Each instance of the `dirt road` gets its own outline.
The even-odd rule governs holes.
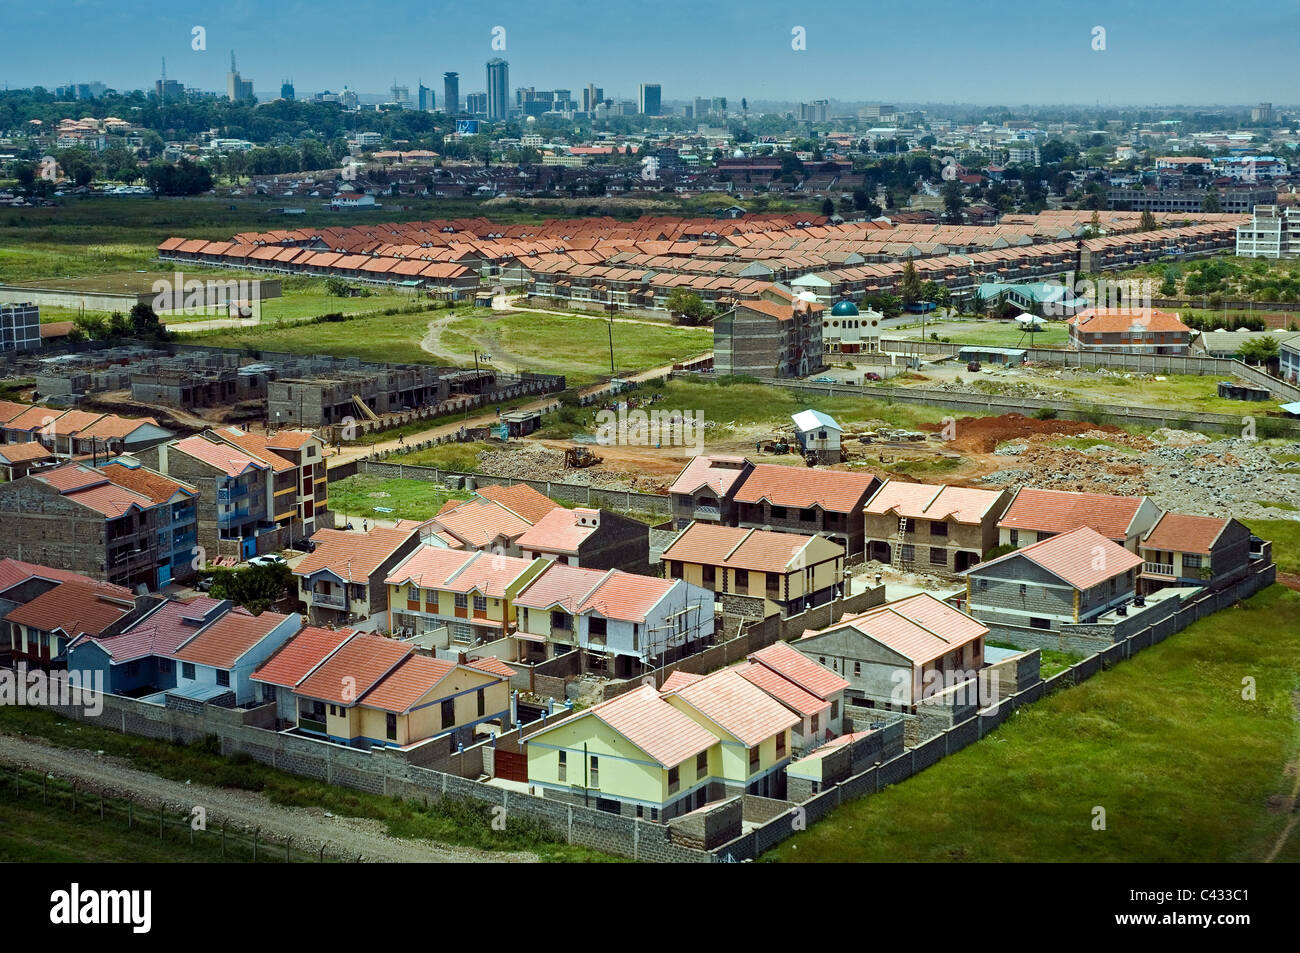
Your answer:
[[[160,801],[184,814],[198,804],[206,809],[209,827],[224,823],[250,830],[257,828],[270,839],[282,842],[287,835],[296,846],[311,850],[325,843],[327,852],[378,862],[466,862],[501,863],[536,862],[537,856],[526,852],[495,852],[414,839],[401,839],[388,836],[382,823],[371,819],[329,816],[320,808],[287,808],[273,804],[260,793],[173,781],[133,768],[123,759],[96,754],[88,750],[51,747],[25,738],[0,734],[0,762],[49,773],[59,778],[78,781],[109,794],[137,798],[154,806]]]

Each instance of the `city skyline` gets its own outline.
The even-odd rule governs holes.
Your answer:
[[[247,0],[211,12],[194,3],[164,6],[151,0],[126,5],[131,14],[65,3],[17,8],[6,13],[16,39],[58,34],[62,54],[55,63],[35,41],[14,43],[0,77],[9,89],[99,80],[115,90],[151,89],[165,55],[170,77],[193,88],[221,90],[231,48],[259,94],[274,94],[283,76],[294,75],[299,96],[345,87],[372,96],[392,86],[394,72],[413,88],[417,76],[459,72],[466,92],[486,91],[485,64],[497,56],[509,62],[513,87],[581,89],[589,83],[601,84],[610,98],[636,100],[641,83],[661,84],[664,102],[688,102],[695,96],[725,96],[735,101],[794,103],[811,100],[988,105],[1242,105],[1265,99],[1283,105],[1300,82],[1300,69],[1288,39],[1300,29],[1300,11],[1251,3],[1210,32],[1196,27],[1220,10],[1201,0],[1185,5],[1185,16],[1174,22],[1154,9],[1134,10],[1110,0],[1080,10],[1016,0],[983,13],[947,0],[935,3],[926,18],[934,33],[923,33],[905,7],[866,12],[838,0],[803,11],[727,0],[706,9],[668,0],[629,31],[626,17],[570,21],[510,0],[487,12],[454,18],[445,11],[398,3],[394,22],[405,18],[406,28],[383,37],[383,56],[357,50],[358,35],[336,30],[353,12],[335,0],[290,4],[274,15]],[[1269,71],[1221,70],[1211,64],[1244,56],[1269,64]],[[202,27],[205,50],[193,50],[195,27]],[[936,30],[951,21],[959,42]],[[1036,59],[1055,66],[1048,73],[1033,65]],[[1035,72],[1033,84],[1023,82],[1026,69]],[[81,75],[65,75],[70,61]]]

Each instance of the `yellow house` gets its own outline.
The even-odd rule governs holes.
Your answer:
[[[545,559],[531,560],[488,552],[447,549],[423,545],[395,567],[384,580],[389,590],[389,631],[417,634],[446,626],[454,643],[472,645],[500,639],[514,631],[516,624],[515,598],[523,587],[551,564]]]
[[[544,796],[615,813],[661,821],[692,811],[710,799],[711,780],[723,765],[719,738],[713,731],[667,702],[651,685],[643,686],[574,714],[526,738],[529,785]]]
[[[804,611],[806,606],[815,606],[831,601],[844,580],[845,548],[826,537],[691,522],[663,553],[665,574],[711,590],[721,598],[725,593],[764,599],[764,617],[777,613],[786,616]]]
[[[663,687],[664,700],[719,737],[717,762],[713,769],[714,780],[725,794],[748,793],[768,797],[779,797],[784,795],[782,769],[792,758],[791,729],[802,722],[799,716],[742,676],[737,668],[727,668],[702,677],[673,673]]]
[[[410,646],[377,635],[357,634],[338,646],[332,641],[311,648],[322,660],[291,689],[297,700],[297,726],[300,731],[347,745],[400,747],[447,735],[452,751],[459,742],[471,742],[477,723],[499,719],[504,727],[509,718],[509,679],[491,660],[462,664],[415,654]],[[297,648],[292,641],[284,647],[283,654],[293,654]],[[297,659],[298,668],[311,664],[310,658]]]

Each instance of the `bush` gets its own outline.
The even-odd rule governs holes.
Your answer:
[[[983,554],[983,561],[988,561],[1014,551],[1019,547],[1008,543],[999,545],[991,548]]]
[[[1039,420],[1049,420],[1056,419],[1057,415],[1057,410],[1050,407],[1041,407],[1034,412],[1033,417]]]

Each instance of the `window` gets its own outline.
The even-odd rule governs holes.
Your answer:
[[[938,521],[930,521],[930,535],[936,537],[948,537],[948,526],[946,522]]]
[[[388,740],[397,740],[397,716],[393,713],[386,713],[386,736]]]
[[[814,508],[805,508],[800,510],[800,520],[807,522],[815,520],[816,517]]]
[[[567,781],[567,752],[561,750],[558,754],[557,779],[560,781]]]
[[[855,660],[853,664],[853,673],[855,677],[860,676],[861,674],[861,661]]]
[[[680,786],[679,779],[679,767],[673,767],[668,770],[668,790],[670,794],[678,791]]]
[[[596,756],[591,756],[590,761],[590,786],[593,788],[599,788],[599,758]]]
[[[127,663],[126,670],[126,675],[129,677],[133,677],[139,674],[139,661],[132,661]]]
[[[760,762],[760,746],[756,745],[749,749],[749,770],[752,772],[758,769]]]
[[[454,597],[454,606],[458,609],[466,609],[468,604],[467,594],[456,593]]]
[[[486,612],[487,608],[487,601],[486,597],[479,595],[474,595],[473,606],[475,612]]]
[[[708,774],[708,755],[707,751],[703,751],[697,754],[696,767],[697,780],[702,779]]]
[[[942,547],[929,547],[929,560],[931,565],[947,566],[947,557],[947,550]]]
[[[485,716],[486,707],[485,690],[480,688],[477,692],[477,717],[481,718]]]
[[[551,628],[564,631],[568,631],[572,630],[572,617],[566,613],[559,611],[551,611]]]
[[[683,578],[683,562],[676,560],[669,560],[669,574],[670,578],[678,579]]]
[[[183,662],[182,665],[182,678],[189,680],[195,679],[195,667],[193,663]]]
[[[162,658],[158,658],[158,671],[163,674],[166,674],[172,672],[172,663],[170,659]]]
[[[229,671],[223,670],[216,670],[216,684],[225,687],[229,687],[230,683],[230,675]]]
[[[771,509],[771,516],[775,519],[783,519],[787,518],[787,508],[783,506],[773,506]]]
[[[1009,533],[1009,541],[1012,546],[1019,547],[1019,535],[1018,530],[1012,529]]]
[[[716,583],[716,570],[714,566],[705,564],[702,568],[702,583],[707,588],[712,588]],[[677,575],[673,578],[680,578]]]
[[[776,757],[781,758],[785,756],[786,750],[786,736],[784,730],[776,736]]]
[[[1202,565],[1202,556],[1198,554],[1185,553],[1182,557],[1182,564],[1184,569],[1200,569]]]
[[[781,577],[775,573],[766,573],[766,592],[767,598],[774,600],[779,600],[781,593]]]
[[[831,719],[833,720],[839,717],[839,700],[832,700],[830,714]]]
[[[820,714],[816,713],[811,716],[810,725],[811,731],[815,733],[820,730]]]
[[[588,631],[589,636],[604,639],[607,634],[607,619],[594,616],[589,619]]]
[[[441,702],[441,713],[442,727],[445,729],[454,726],[455,722],[455,706],[454,699],[446,699]]]
[[[985,591],[988,587],[988,580],[985,578],[980,578],[978,581],[978,588]]]
[[[735,583],[737,591],[748,589],[749,582],[748,577],[748,570],[734,569]]]
[[[1050,620],[1038,617],[1030,617],[1030,624],[1032,628],[1041,629],[1050,629]]]
[[[408,587],[407,596],[408,601],[413,602],[420,602],[420,591],[418,586],[413,585]]]

